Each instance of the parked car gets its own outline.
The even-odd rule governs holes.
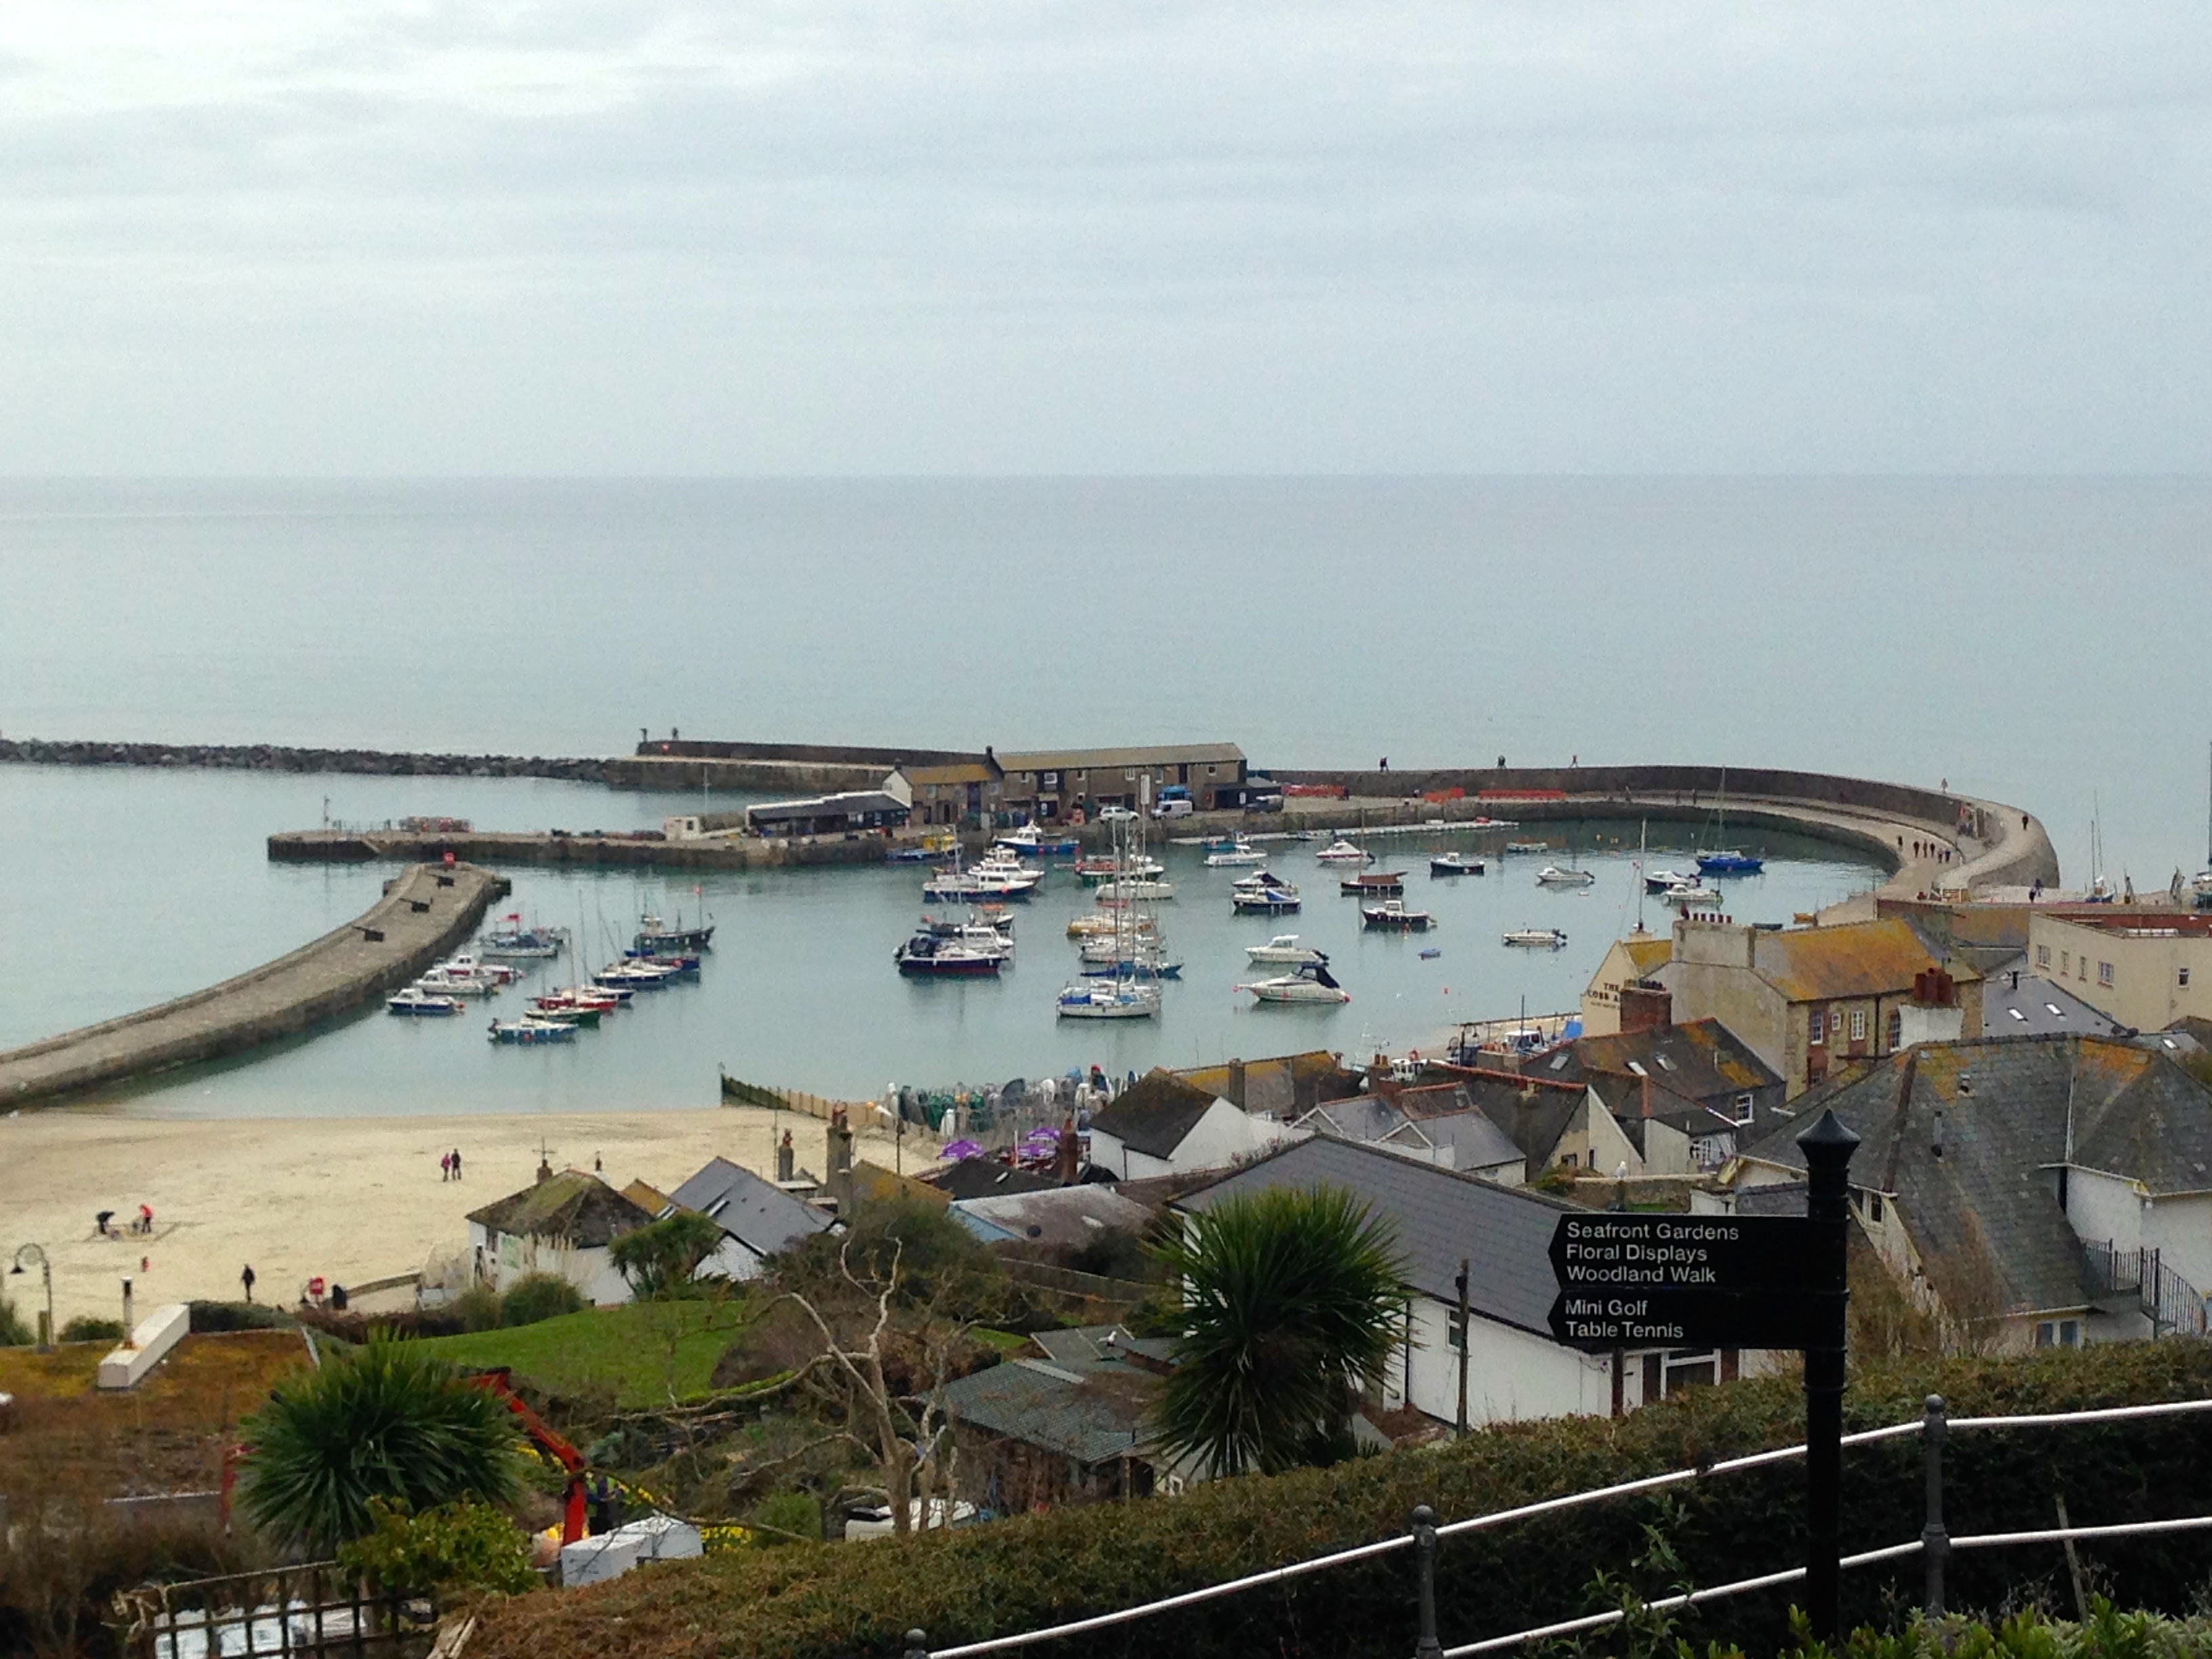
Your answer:
[[[1097,813],[1097,821],[1103,823],[1133,821],[1138,816],[1134,809],[1123,805],[1113,805],[1101,807]]]

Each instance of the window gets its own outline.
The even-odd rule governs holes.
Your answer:
[[[1850,1018],[1850,1037],[1853,1042],[1862,1042],[1865,1040],[1868,1030],[1867,1011],[1862,1008],[1853,1010]]]
[[[2007,1012],[2014,1020],[2025,1023],[2027,1018],[2023,1012],[2017,1007],[2010,1007]]]
[[[1887,1024],[1886,1047],[1893,1051],[1901,1044],[1902,1030],[1901,1010],[1893,1009],[1888,1015]]]
[[[1877,1191],[1869,1194],[1868,1216],[1874,1224],[1881,1224],[1884,1215],[1884,1205],[1883,1195]]]
[[[2035,1328],[2034,1346],[2039,1348],[2053,1346],[2075,1347],[2080,1346],[2080,1322],[2069,1319],[2062,1321],[2046,1321],[2039,1322]]]
[[[1640,1061],[1631,1060],[1627,1063],[1628,1068],[1633,1074],[1640,1078],[1648,1077],[1646,1069]]]
[[[2071,973],[2071,960],[2070,952],[2062,952],[2060,970],[2062,977]]]
[[[1060,786],[1060,774],[1055,771],[1049,771],[1040,774],[1040,783],[1042,787],[1049,790],[1056,790]]]
[[[2046,1002],[2045,1006],[2048,1012],[2054,1017],[2063,1018],[2063,1012],[2059,1006],[2051,1002]]]
[[[1673,1061],[1664,1054],[1656,1054],[1655,1058],[1656,1062],[1662,1070],[1670,1072],[1676,1069]]]
[[[1755,1116],[1755,1097],[1751,1093],[1738,1093],[1734,1103],[1735,1115],[1733,1121],[1739,1127],[1752,1124]]]
[[[2187,988],[2191,983],[2191,969],[2185,966],[2178,969],[2177,979],[2178,988]]]
[[[1822,1012],[1815,1008],[1808,1014],[1808,1043],[1820,1046],[1824,1041],[1824,1023]]]
[[[2111,987],[2113,982],[2113,966],[2108,962],[2099,962],[2098,966],[2098,980],[2100,984],[2106,987]]]
[[[2036,948],[2036,963],[2039,968],[2047,969],[2051,963],[2051,948],[2046,945],[2039,945]]]
[[[1578,1166],[1578,1155],[1574,1152],[1569,1152],[1563,1155],[1561,1164],[1564,1168],[1572,1169]]]

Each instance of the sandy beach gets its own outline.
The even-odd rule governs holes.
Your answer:
[[[251,1262],[258,1277],[256,1300],[290,1304],[312,1276],[350,1285],[410,1272],[465,1249],[467,1212],[532,1182],[544,1146],[554,1168],[593,1169],[618,1188],[637,1178],[669,1191],[714,1155],[769,1173],[775,1128],[792,1130],[799,1166],[823,1174],[827,1125],[804,1115],[725,1108],[690,1110],[349,1119],[173,1121],[64,1109],[0,1119],[0,1255],[35,1241],[52,1259],[56,1316],[119,1316],[121,1279],[134,1278],[138,1308],[195,1298],[236,1299],[241,1267]],[[94,1213],[113,1209],[119,1228],[143,1202],[155,1212],[154,1235],[100,1238]],[[29,1319],[41,1298],[36,1271],[0,1278],[0,1288]],[[891,1168],[896,1152],[889,1138],[861,1134],[855,1156]],[[909,1138],[902,1150],[907,1168],[930,1160],[935,1144]],[[439,1158],[458,1147],[465,1172],[459,1183],[441,1181]]]

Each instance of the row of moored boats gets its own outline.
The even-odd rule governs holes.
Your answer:
[[[489,1039],[495,1043],[525,1046],[574,1041],[579,1030],[597,1029],[604,1017],[628,1005],[640,992],[657,991],[682,980],[696,980],[715,927],[706,921],[690,927],[647,915],[619,957],[574,983],[531,995],[520,1018],[489,1021]],[[471,1000],[490,998],[519,981],[538,964],[558,959],[572,942],[568,929],[547,927],[523,927],[518,917],[511,917],[478,942],[475,951],[448,958],[386,1000],[389,1014],[416,1018],[449,1018],[460,1013]]]

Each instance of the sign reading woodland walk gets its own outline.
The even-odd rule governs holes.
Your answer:
[[[1599,1350],[1631,1346],[1803,1348],[1814,1340],[1814,1237],[1812,1222],[1798,1218],[1594,1213],[1562,1215],[1548,1251],[1560,1291],[1550,1311],[1550,1329],[1563,1343]]]

